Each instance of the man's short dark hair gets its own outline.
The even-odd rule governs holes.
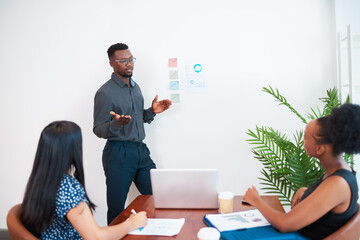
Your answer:
[[[115,51],[120,50],[124,50],[128,49],[128,46],[126,44],[122,43],[117,43],[112,45],[108,48],[107,52],[109,59],[110,60],[113,55],[114,55]]]

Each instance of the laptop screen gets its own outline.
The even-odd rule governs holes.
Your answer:
[[[214,169],[151,169],[150,173],[151,177],[151,182],[155,208],[163,208],[202,209],[218,209],[218,170]]]

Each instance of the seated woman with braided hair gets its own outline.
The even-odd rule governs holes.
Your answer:
[[[358,186],[354,170],[347,164],[343,158],[343,153],[354,154],[360,152],[360,106],[353,104],[345,104],[337,108],[334,108],[330,115],[316,119],[308,123],[306,127],[303,141],[304,145],[304,149],[309,156],[317,158],[325,170],[325,174],[316,182],[308,188],[301,188],[297,191],[292,200],[292,209],[287,214],[273,209],[262,200],[254,186],[248,189],[244,197],[244,200],[256,207],[275,228],[282,232],[298,231],[302,235],[312,239],[321,239],[329,235],[334,232],[347,222],[358,210],[357,199],[358,201]]]

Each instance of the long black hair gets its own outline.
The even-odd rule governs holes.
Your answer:
[[[317,122],[320,126],[319,131],[317,134],[317,142],[324,144],[331,144],[333,149],[333,155],[336,156],[344,152],[349,154],[360,153],[360,106],[355,104],[349,104],[344,104],[337,108],[334,108],[329,116],[327,116],[317,119]]]
[[[39,236],[41,232],[47,229],[55,212],[57,192],[64,174],[69,174],[75,177],[85,189],[85,185],[83,165],[82,142],[82,136],[80,127],[75,123],[68,121],[55,121],[46,126],[42,132],[39,141],[33,166],[26,189],[22,204],[20,216],[23,223],[34,235]],[[85,191],[85,195],[89,202],[90,209],[94,210],[95,206],[90,200]]]

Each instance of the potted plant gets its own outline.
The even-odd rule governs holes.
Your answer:
[[[296,131],[292,140],[284,134],[279,131],[272,128],[273,127],[256,126],[254,130],[248,129],[247,134],[251,137],[247,141],[253,145],[252,150],[254,157],[262,163],[263,167],[261,171],[262,177],[259,178],[264,186],[261,189],[270,194],[276,194],[283,205],[291,205],[291,200],[296,191],[301,187],[307,187],[311,185],[323,175],[324,171],[321,165],[316,158],[311,157],[307,155],[303,148],[303,130]],[[309,121],[330,114],[332,109],[340,105],[339,95],[336,87],[327,91],[327,97],[319,98],[325,105],[321,111],[318,107],[311,109],[311,113],[304,117],[288,103],[285,97],[281,95],[277,88],[274,90],[271,86],[261,88],[263,91],[271,95],[279,104],[284,106],[291,110],[291,112],[298,116],[301,121],[305,124]],[[353,157],[346,154],[345,159],[348,163],[353,164]]]

